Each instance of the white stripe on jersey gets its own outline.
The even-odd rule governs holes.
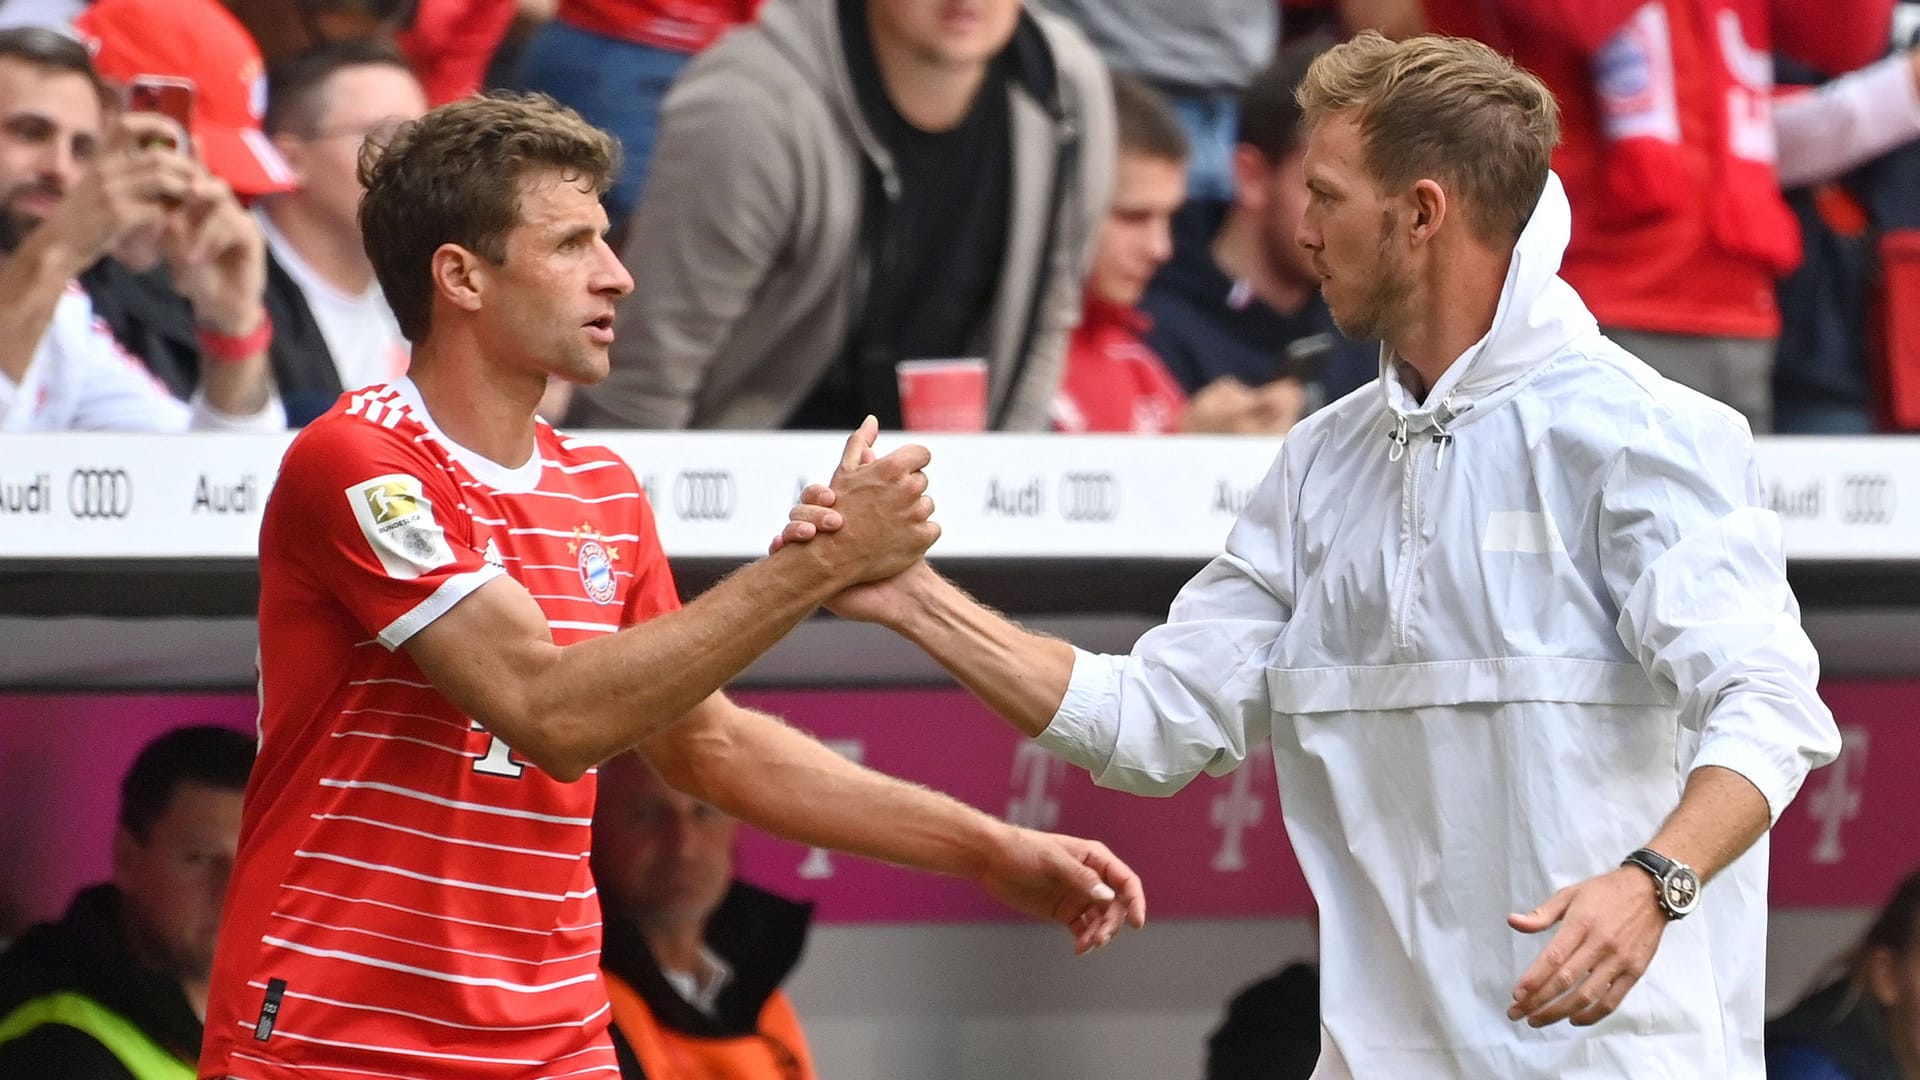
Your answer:
[[[302,918],[275,911],[272,917],[286,921],[344,934],[355,934],[432,951],[530,967],[540,967],[546,964],[567,962],[598,957],[598,950],[568,956],[528,959],[455,948],[359,928],[335,925]]]
[[[572,540],[576,536],[575,532],[531,527],[508,529],[508,534],[513,536],[528,535],[540,535]],[[631,541],[636,542],[641,538],[636,534],[608,534],[597,537],[602,541]]]
[[[416,1058],[498,1065],[540,1066],[549,1063],[530,1059],[498,1058],[430,1051],[424,1049],[395,1047],[376,1044],[356,1043],[304,1035],[278,1025],[272,1031],[272,1037],[312,1044]],[[238,1026],[250,1032],[256,1025],[243,1020],[237,1022]]]
[[[557,468],[561,473],[570,475],[590,471],[618,466],[622,462],[615,460],[599,460],[585,462],[570,466],[562,466],[552,459],[543,459],[543,466],[550,468]]]
[[[502,497],[541,496],[562,499],[583,504],[592,504],[639,499],[642,495],[638,491],[616,493],[597,497],[587,497],[566,492],[535,490],[502,493]],[[482,483],[471,481],[462,481],[461,486],[491,492],[496,490]]]
[[[562,620],[548,620],[549,628],[560,629],[569,629],[591,631],[616,632],[622,628],[619,624]]]
[[[282,883],[281,887],[289,891],[302,892],[350,904],[364,904],[437,921],[542,937],[556,933],[581,932],[600,928],[603,924],[599,921],[573,926],[566,926],[529,928],[456,917],[442,913],[420,910],[389,902],[367,898],[340,895],[309,887]]]
[[[317,949],[270,935],[263,935],[261,942],[306,955],[410,974],[439,981],[490,988],[525,994],[540,994],[595,980],[600,977],[597,970],[547,984],[519,984],[496,979],[461,975],[408,965],[342,950]],[[241,1020],[241,1026],[251,1029],[253,1025]],[[276,1027],[275,1036],[282,1033]],[[548,1064],[542,1061],[528,1064]]]
[[[592,817],[574,817],[553,815],[451,799],[412,789],[370,781],[359,781],[323,778],[319,782],[320,786],[347,789],[378,791],[415,799],[450,808],[547,823],[580,826],[591,826]]]
[[[392,823],[354,815],[313,813],[308,816],[314,820],[352,822],[390,830],[445,843],[511,853],[522,854],[568,861],[577,861],[590,855],[590,851],[582,851],[576,854],[497,844],[437,834]],[[476,753],[461,756],[478,757]]]
[[[403,742],[433,749],[461,757],[477,759],[485,755],[481,752],[467,751],[424,739],[408,736],[385,733],[355,730],[329,733],[331,738],[361,737],[384,741],[392,741]]]
[[[431,683],[419,682],[396,678],[373,678],[375,679],[353,680],[346,684],[350,686],[358,686],[384,684],[402,685],[425,689],[435,689]]]
[[[424,720],[452,727],[464,732],[472,730],[469,724],[443,717],[385,709],[371,708],[361,708],[359,709],[340,710],[339,716],[367,715],[380,716],[390,716],[395,718]]]
[[[501,895],[552,902],[586,898],[597,894],[597,890],[569,891],[560,894],[544,893],[476,882],[432,876],[402,867],[369,862],[329,853],[295,849],[295,857],[331,862],[371,871],[386,873],[431,884]]]
[[[388,1080],[418,1080],[415,1076],[378,1071],[327,1065],[294,1064],[272,1061],[235,1050],[230,1053],[230,1058],[266,1065],[275,1069],[325,1072],[384,1078]],[[230,1075],[228,1080],[244,1080],[239,1077]]]
[[[323,996],[286,990],[283,995],[288,998],[318,1002],[339,1008],[398,1016],[443,1027],[483,1031],[530,1031],[578,1028],[597,1019],[611,1009],[609,1002],[587,1016],[579,1019],[539,1025],[466,1024],[394,1008],[328,998]],[[248,983],[249,987],[263,990],[267,988],[266,983],[255,980]]]

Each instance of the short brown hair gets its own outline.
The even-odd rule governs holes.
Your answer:
[[[1364,142],[1366,164],[1377,182],[1388,188],[1401,188],[1425,176],[1441,180],[1460,193],[1468,224],[1487,243],[1512,244],[1523,230],[1545,186],[1553,147],[1559,141],[1559,107],[1543,82],[1485,44],[1462,38],[1424,35],[1396,43],[1372,30],[1327,50],[1311,64],[1298,94],[1308,129],[1336,115],[1352,111]]]
[[[364,189],[359,215],[363,242],[389,304],[406,339],[418,345],[430,331],[433,253],[443,244],[455,243],[499,264],[505,261],[507,236],[518,223],[521,180],[538,170],[559,170],[569,183],[583,181],[604,195],[617,171],[618,149],[610,137],[546,95],[497,93],[449,103],[399,127],[384,147],[370,140],[361,150],[358,174]]]
[[[88,81],[105,111],[112,112],[120,106],[117,95],[96,70],[87,47],[73,37],[40,26],[19,26],[0,30],[0,59],[11,59],[43,69],[79,75]]]
[[[1115,72],[1111,77],[1115,109],[1118,148],[1121,153],[1179,163],[1187,162],[1191,151],[1189,140],[1178,118],[1161,94],[1150,85],[1134,77]]]

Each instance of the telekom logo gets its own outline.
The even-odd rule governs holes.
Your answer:
[[[803,880],[823,880],[832,878],[836,873],[829,849],[814,847],[809,850],[797,869],[797,875]],[[864,739],[823,739],[823,744],[835,752],[856,763],[864,763],[865,750]]]
[[[1842,748],[1836,760],[1818,774],[1825,779],[1822,786],[1811,798],[1809,804],[1810,816],[1820,824],[1820,832],[1810,857],[1815,864],[1834,864],[1843,861],[1842,830],[1847,822],[1860,815],[1862,808],[1869,732],[1863,727],[1841,727]]]
[[[1227,789],[1212,799],[1210,811],[1211,824],[1219,831],[1220,845],[1210,863],[1212,870],[1227,873],[1243,872],[1247,867],[1244,842],[1245,831],[1259,824],[1264,815],[1263,802],[1252,786],[1255,773],[1268,760],[1269,748],[1251,749],[1246,758],[1230,775]]]
[[[1066,765],[1037,744],[1027,740],[1018,745],[1012,764],[1011,779],[1013,793],[1008,802],[1005,817],[1012,824],[1045,831],[1056,829],[1060,814],[1060,801],[1050,793],[1057,778],[1064,779]]]

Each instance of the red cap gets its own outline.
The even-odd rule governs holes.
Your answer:
[[[74,19],[74,27],[94,51],[94,65],[101,76],[121,84],[140,74],[190,78],[197,86],[192,135],[208,168],[244,197],[291,190],[297,183],[291,168],[261,131],[266,85],[261,52],[245,28],[218,0],[99,0]]]

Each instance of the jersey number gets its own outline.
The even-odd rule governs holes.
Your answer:
[[[495,735],[491,737],[487,753],[482,757],[474,761],[472,767],[475,772],[491,775],[518,778],[524,774],[525,765],[512,759],[510,746],[499,736]]]

